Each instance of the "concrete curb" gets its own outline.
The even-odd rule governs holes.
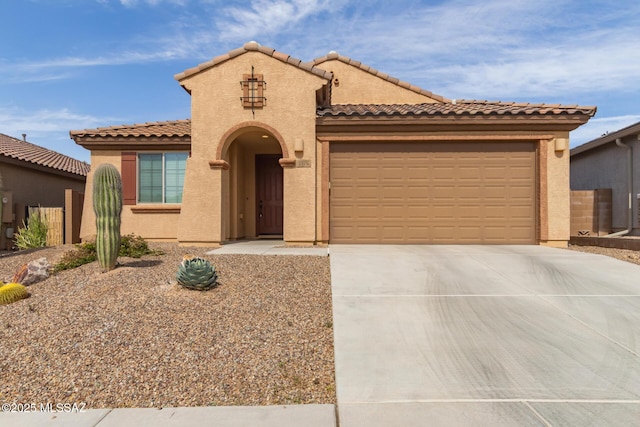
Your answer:
[[[136,427],[148,425],[158,427],[180,427],[203,426],[230,427],[254,426],[261,427],[292,427],[296,426],[323,427],[337,427],[336,410],[334,404],[312,404],[304,405],[267,406],[255,407],[248,406],[228,407],[189,407],[156,409],[148,408],[92,409],[81,412],[62,412],[0,413],[0,425],[19,427],[61,426],[70,427]]]

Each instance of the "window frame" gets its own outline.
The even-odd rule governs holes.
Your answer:
[[[185,155],[184,173],[186,174],[186,161],[189,157],[189,151],[145,151],[136,153],[136,205],[181,205],[184,194],[184,183],[183,181],[182,191],[180,197],[180,202],[166,202],[166,159],[165,154],[181,154]],[[140,198],[141,183],[140,182],[141,176],[140,157],[146,155],[157,155],[161,155],[161,163],[162,167],[161,172],[161,191],[162,201],[141,201]]]

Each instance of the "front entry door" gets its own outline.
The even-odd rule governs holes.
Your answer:
[[[283,235],[283,170],[278,161],[281,156],[277,155],[256,155],[255,159],[256,181],[256,231],[257,235]]]

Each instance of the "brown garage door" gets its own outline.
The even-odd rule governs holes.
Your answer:
[[[335,243],[423,243],[446,244],[531,244],[536,242],[535,197],[535,147],[533,143],[518,142],[500,143],[417,143],[332,143],[330,155],[330,242]]]

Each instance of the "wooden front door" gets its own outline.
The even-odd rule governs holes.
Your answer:
[[[283,235],[283,170],[278,161],[281,156],[277,155],[256,155],[255,159],[256,181],[256,229],[257,235]]]

